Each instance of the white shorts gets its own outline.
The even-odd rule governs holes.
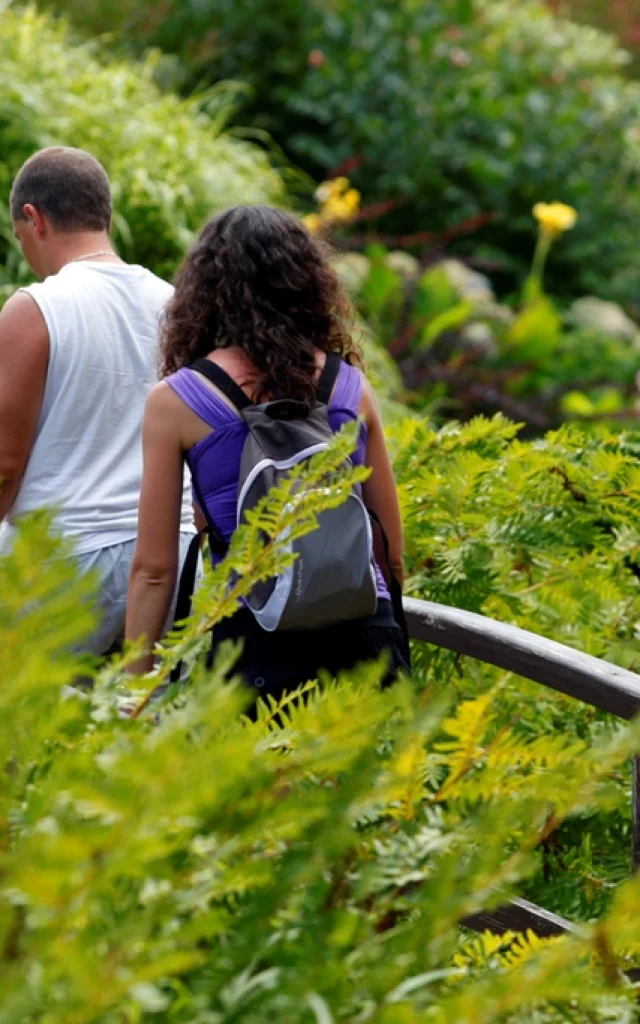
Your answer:
[[[123,640],[129,575],[136,544],[135,539],[76,556],[76,560],[82,573],[97,571],[100,581],[100,586],[98,602],[100,617],[100,623],[94,634],[81,644],[80,652],[98,655],[104,655],[119,649]],[[180,572],[194,534],[180,533]],[[166,627],[167,631],[172,626],[177,596],[176,590]],[[202,572],[201,562],[198,568],[198,577]]]

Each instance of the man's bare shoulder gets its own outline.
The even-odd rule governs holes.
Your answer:
[[[31,342],[35,347],[41,347],[48,352],[49,337],[44,318],[35,300],[25,291],[18,291],[7,300],[0,311],[0,344],[5,345],[20,341],[21,345]]]

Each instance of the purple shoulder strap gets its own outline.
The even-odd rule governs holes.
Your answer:
[[[210,389],[198,374],[184,367],[166,379],[166,382],[194,413],[210,426],[214,428],[236,421],[238,416],[222,397]]]
[[[342,361],[330,404],[331,408],[340,408],[352,414],[354,418],[358,416],[362,393],[362,374],[359,368]]]

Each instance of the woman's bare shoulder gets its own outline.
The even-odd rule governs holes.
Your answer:
[[[185,421],[186,416],[189,412],[188,408],[169,384],[165,381],[161,381],[152,388],[147,398],[144,416],[145,429],[148,435],[149,431],[156,433],[161,432],[164,436],[173,435],[181,439],[184,431]]]
[[[174,413],[179,409],[182,404],[178,396],[168,383],[163,380],[153,386],[149,393],[146,401],[145,414],[148,416],[165,415]]]

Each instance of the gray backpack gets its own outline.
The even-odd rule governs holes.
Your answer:
[[[371,521],[360,496],[355,487],[344,503],[319,515],[317,529],[288,544],[297,557],[290,567],[280,575],[258,584],[244,600],[264,631],[318,629],[374,614],[377,607],[377,591]],[[212,381],[240,412],[249,429],[241,459],[237,504],[237,524],[242,525],[247,513],[285,475],[315,454],[328,447],[333,434],[328,417],[328,404],[341,364],[338,354],[329,354],[316,391],[316,400],[312,407],[286,398],[253,405],[238,385],[217,365],[206,359],[197,360],[191,367]],[[214,553],[224,554],[227,547],[214,523],[207,517],[211,548]],[[206,506],[195,490],[199,505],[206,515]]]

